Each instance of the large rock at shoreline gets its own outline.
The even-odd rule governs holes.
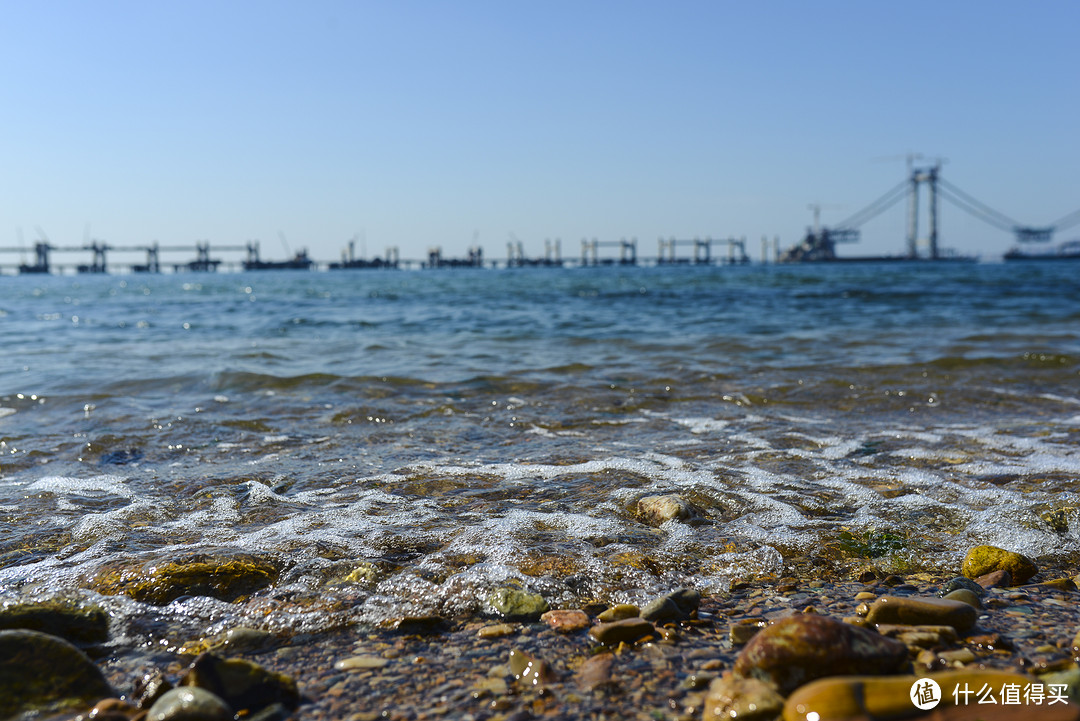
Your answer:
[[[125,594],[139,601],[155,605],[164,605],[182,596],[208,596],[228,602],[234,602],[268,586],[277,578],[278,570],[275,565],[263,559],[246,554],[228,554],[223,556],[201,556],[173,561],[154,562],[135,569],[128,568],[112,569],[100,573],[91,583],[93,589],[107,595]]]
[[[751,639],[735,661],[734,672],[742,677],[754,677],[773,682],[784,695],[807,682],[821,677],[859,673],[882,674],[900,673],[909,667],[907,646],[902,642],[882,636],[878,633],[815,614],[800,614],[783,619],[761,631]]]
[[[907,718],[919,715],[911,696],[912,688],[921,678],[913,675],[883,677],[865,676],[845,676],[821,679],[801,687],[789,696],[784,707],[783,721],[847,721],[853,719],[886,719]],[[934,680],[940,688],[939,704],[934,710],[932,718],[944,721],[977,718],[993,720],[1038,718],[1042,721],[1077,721],[1080,717],[1080,708],[1072,704],[1041,705],[1037,707],[1022,705],[1001,705],[1004,684],[1015,684],[1014,688],[1020,689],[1037,682],[1029,676],[1004,671],[967,669],[940,673],[927,677]],[[972,691],[968,704],[954,705],[953,690],[957,688],[966,688]],[[979,705],[977,693],[986,685],[997,703]]]
[[[971,605],[962,601],[938,598],[920,597],[885,596],[877,599],[870,607],[867,616],[867,621],[872,624],[933,625],[942,625],[951,626],[961,633],[974,627],[978,618],[978,611]]]
[[[968,552],[962,564],[961,571],[963,576],[974,579],[999,570],[1008,571],[1014,584],[1020,585],[1024,583],[1037,573],[1038,569],[1032,560],[1021,554],[996,547],[987,545],[972,547]]]
[[[24,630],[0,630],[0,718],[8,718],[27,711],[53,712],[82,707],[88,708],[101,699],[114,694],[101,672],[84,653],[66,640],[36,631]]]
[[[37,631],[66,639],[74,643],[98,643],[106,641],[108,637],[108,616],[101,607],[60,599],[46,601],[22,603],[0,608],[0,630],[21,629]]]

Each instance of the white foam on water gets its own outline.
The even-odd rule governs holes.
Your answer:
[[[17,409],[8,407],[4,407],[0,406],[0,419],[13,415],[17,413]]]
[[[114,475],[101,475],[83,479],[64,476],[47,476],[30,484],[25,490],[29,493],[38,493],[47,492],[56,495],[113,495],[128,498],[135,498],[137,494],[129,485],[126,478]]]
[[[671,419],[677,424],[686,427],[692,434],[702,434],[717,433],[723,431],[732,424],[728,421],[721,420],[705,417],[692,417],[690,418],[677,418]]]

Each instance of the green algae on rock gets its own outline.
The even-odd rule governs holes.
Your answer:
[[[488,598],[488,602],[492,607],[502,618],[512,621],[535,621],[545,612],[549,610],[549,606],[547,602],[542,596],[519,589],[509,588],[503,588],[493,591]]]
[[[967,553],[961,567],[961,574],[968,578],[974,579],[996,571],[1003,570],[1008,571],[1014,584],[1023,584],[1038,572],[1038,568],[1032,560],[1021,554],[996,547],[987,545],[972,547]]]
[[[83,707],[88,708],[102,698],[115,695],[101,672],[81,650],[62,638],[31,630],[2,630],[0,634],[0,718],[7,718],[27,712],[55,712]]]
[[[106,595],[126,594],[136,600],[154,605],[165,605],[184,595],[208,596],[228,602],[234,602],[268,586],[277,578],[278,570],[275,565],[263,559],[245,554],[237,554],[221,557],[201,557],[147,564],[137,569],[126,568],[108,570],[97,575],[90,584],[92,588]]]
[[[734,665],[735,674],[745,677],[754,677],[775,683],[782,693],[789,693],[803,683],[826,676],[858,673],[888,674],[902,672],[908,668],[908,650],[906,644],[882,636],[876,632],[847,624],[832,618],[813,614],[797,614],[783,619],[757,633],[740,653]]]
[[[21,629],[38,631],[63,638],[74,643],[100,643],[108,639],[108,616],[100,606],[64,599],[19,603],[0,607],[0,630],[11,629]]]

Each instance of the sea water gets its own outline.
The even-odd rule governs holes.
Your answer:
[[[967,547],[985,542],[1060,561],[1080,553],[1080,281],[1070,264],[887,263],[803,266],[688,266],[0,277],[0,601],[71,593],[103,603],[141,639],[186,621],[203,630],[239,624],[314,629],[354,622],[380,623],[407,615],[485,613],[493,589],[511,586],[541,593],[554,605],[643,600],[680,585],[721,593],[736,579],[788,574],[849,574],[861,565],[896,571],[955,569]],[[232,604],[188,595],[159,607],[91,590],[105,569],[151,569],[170,560],[238,554],[269,561],[278,571],[274,584]],[[639,511],[640,498],[677,495],[693,509],[691,518],[648,524]]]

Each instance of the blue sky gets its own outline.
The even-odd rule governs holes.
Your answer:
[[[820,202],[826,224],[858,211],[904,178],[906,152],[946,158],[943,177],[980,200],[1024,223],[1047,224],[1080,207],[1080,43],[1080,2],[928,2],[342,2],[5,2],[0,3],[5,33],[0,48],[0,246],[31,245],[39,225],[56,245],[82,243],[85,231],[114,245],[260,241],[266,258],[305,246],[317,260],[336,260],[348,239],[357,235],[370,256],[397,245],[403,258],[420,257],[436,244],[449,256],[463,255],[475,237],[489,257],[502,257],[511,234],[538,256],[545,238],[562,238],[563,255],[578,255],[581,238],[638,238],[640,255],[655,255],[657,237],[747,236],[757,258],[762,234],[792,245],[813,220],[808,205]],[[999,254],[1013,244],[1009,235],[944,205],[941,244],[969,253]],[[845,252],[886,253],[904,250],[904,204],[864,227],[862,243]],[[1056,240],[1080,236],[1076,227]]]

